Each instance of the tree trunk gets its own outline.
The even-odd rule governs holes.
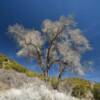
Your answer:
[[[48,80],[48,75],[49,77],[48,72],[48,68],[44,73],[44,79],[46,83]]]
[[[47,69],[44,73],[44,76],[47,77],[48,77],[48,71]]]
[[[58,76],[58,80],[61,80],[62,76],[62,72],[60,72]]]
[[[58,80],[61,80],[63,73],[65,69],[65,67],[61,67],[59,71]]]

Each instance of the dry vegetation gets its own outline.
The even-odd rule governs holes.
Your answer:
[[[93,93],[94,97],[96,100],[100,100],[100,83],[96,83],[92,85],[94,86],[92,87],[90,82],[86,80],[78,78],[67,78],[63,80],[59,81],[58,80],[56,77],[51,78],[49,77],[47,78],[49,82],[53,87],[54,89],[58,89],[58,85],[61,83],[64,83],[62,87],[63,89],[63,86],[66,90],[67,88],[69,83],[72,83],[69,85],[74,87],[73,88],[72,95],[76,97],[83,98],[81,97],[85,97],[87,92],[90,91]],[[46,79],[43,74],[39,74],[35,72],[33,72],[29,70],[21,65],[17,63],[13,60],[12,60],[6,56],[1,54],[0,55],[0,68],[2,68],[8,70],[14,70],[21,73],[25,73],[27,76],[32,77],[37,77],[43,80],[44,80]]]

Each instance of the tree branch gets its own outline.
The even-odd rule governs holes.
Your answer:
[[[65,62],[59,59],[57,60],[55,60],[50,63],[50,65],[55,64],[55,63],[62,64],[68,66],[68,62],[67,61]]]
[[[50,47],[48,49],[47,53],[46,64],[48,65],[50,58],[50,51],[54,43],[59,35],[63,30],[63,28],[61,31],[57,33],[53,39],[52,39],[50,43]],[[48,70],[50,66],[49,64],[48,68]]]
[[[27,43],[25,39],[25,44],[27,45],[31,45],[35,47],[36,48],[37,56],[38,54],[38,58],[39,62],[38,60],[39,64],[42,64],[42,57],[41,59],[42,56],[40,52],[38,47],[34,44],[30,43],[32,42],[28,43]]]

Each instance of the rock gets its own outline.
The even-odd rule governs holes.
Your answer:
[[[27,84],[23,84],[25,85],[21,87],[16,89],[17,88],[13,88],[6,91],[0,94],[0,100],[80,100],[69,95],[65,95],[64,93],[59,92],[56,90],[51,90],[47,87],[46,86],[45,84],[41,83],[41,80],[35,79],[35,80],[34,82],[30,84],[31,83]]]
[[[74,89],[74,84],[73,83],[69,81],[64,81],[66,82],[61,82],[58,86],[58,90],[61,92],[68,94],[71,94],[73,87]]]
[[[13,70],[10,70],[0,69],[0,81],[2,84],[1,86],[2,86],[2,89],[3,87],[2,85],[4,84],[6,85],[4,85],[5,87],[14,88],[19,88],[25,84],[32,83],[35,85],[37,84],[39,86],[42,84],[44,84],[50,88],[52,89],[52,88],[48,83],[44,83],[46,82],[39,80],[41,79],[35,78],[31,78],[27,76],[23,73],[20,73]]]
[[[0,91],[3,91],[9,89],[9,85],[0,81]]]
[[[64,95],[66,94],[56,91],[58,90],[53,90],[53,88],[47,83],[46,83],[43,81],[37,78],[30,78],[24,74],[23,73],[19,73],[13,70],[10,70],[0,69],[0,100],[79,100],[69,95]]]

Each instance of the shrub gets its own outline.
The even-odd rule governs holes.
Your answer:
[[[55,77],[53,77],[49,80],[51,84],[54,89],[57,89],[60,81]]]
[[[15,71],[24,73],[28,70],[27,69],[19,64],[18,64],[15,62],[13,62],[11,67],[13,68],[11,69],[17,70]]]
[[[7,70],[13,69],[11,67],[11,63],[5,62],[3,64],[3,68]]]
[[[26,71],[25,74],[29,77],[36,77],[37,75],[37,73],[30,71]]]
[[[98,83],[94,85],[94,87],[93,92],[92,90],[95,100],[100,100],[100,84]]]
[[[72,96],[74,96],[80,98],[84,98],[85,97],[87,92],[88,92],[89,89],[86,87],[84,87],[81,85],[77,86],[75,86],[72,91]]]
[[[8,61],[7,57],[0,54],[0,67],[2,67],[2,63],[5,61]]]

